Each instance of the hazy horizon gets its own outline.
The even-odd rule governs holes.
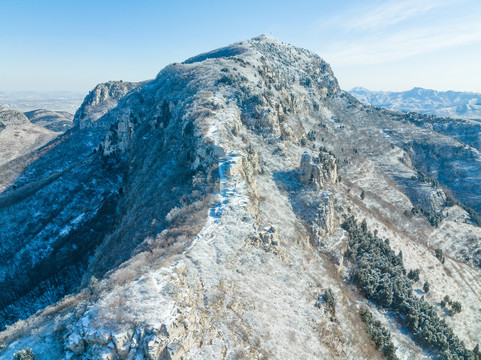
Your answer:
[[[114,1],[95,2],[90,0],[75,3],[47,0],[43,2],[0,0],[5,17],[0,24],[0,35],[3,55],[0,59],[0,91],[69,91],[86,93],[97,84],[111,80],[140,81],[151,79],[168,64],[182,61],[195,55],[263,34],[271,35],[281,41],[316,52],[330,64],[343,89],[348,90],[359,85],[373,91],[403,91],[418,87],[443,91],[447,90],[481,92],[481,72],[478,64],[481,57],[481,3],[475,0],[433,0],[367,1],[360,4],[352,0],[325,4],[313,1],[290,2],[280,1],[255,2],[247,1],[240,4],[229,4],[217,1],[199,3],[188,1],[181,4],[165,4],[152,0],[136,2]]]

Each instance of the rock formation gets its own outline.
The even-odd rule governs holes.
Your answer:
[[[481,230],[476,224],[476,210],[481,204],[473,189],[481,182],[481,159],[478,150],[422,121],[411,120],[408,115],[365,106],[340,88],[328,64],[315,54],[262,36],[167,66],[153,80],[138,84],[112,82],[100,85],[89,94],[74,118],[74,128],[33,156],[31,163],[22,167],[22,176],[0,195],[0,225],[3,233],[0,248],[0,358],[8,359],[27,346],[41,359],[381,359],[380,341],[371,338],[369,325],[387,328],[394,353],[401,359],[436,358],[444,351],[468,353],[479,342],[481,294]],[[387,275],[401,276],[419,268],[420,281],[402,279],[414,305],[429,304],[442,322],[454,345],[442,350],[429,348],[395,311],[367,297],[391,295]],[[370,294],[355,288],[355,250],[377,249],[407,271],[387,269],[377,277],[388,291]],[[437,304],[446,295],[462,303],[462,312],[451,316]],[[380,245],[353,248],[356,235]],[[442,214],[438,223],[430,224],[429,210]],[[412,213],[417,204],[425,208],[425,213]],[[366,314],[379,321],[366,326]],[[431,285],[428,294],[421,287],[426,280]],[[356,228],[351,216],[359,219]]]

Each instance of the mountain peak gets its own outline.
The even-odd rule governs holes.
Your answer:
[[[116,106],[118,101],[130,91],[141,84],[121,81],[111,81],[99,84],[86,96],[82,104],[75,114],[73,121],[74,126],[86,127],[92,125],[94,122]]]
[[[254,41],[261,41],[275,43],[280,43],[279,39],[276,38],[270,35],[260,34],[262,35],[260,35],[249,40],[249,42]]]
[[[28,345],[42,359],[235,359],[304,359],[335,358],[382,359],[383,353],[452,357],[467,353],[478,342],[481,325],[477,320],[481,271],[480,228],[475,226],[475,210],[481,210],[481,199],[472,192],[481,186],[481,160],[474,137],[466,137],[467,131],[448,132],[459,123],[446,120],[438,128],[435,119],[364,106],[340,89],[329,65],[314,53],[266,37],[259,37],[211,51],[166,67],[153,80],[140,84],[110,82],[94,88],[76,115],[79,126],[27,161],[15,161],[19,174],[0,197],[0,261],[0,308],[0,329],[10,325],[0,336],[0,357],[9,358]],[[437,303],[447,294],[453,301],[462,301],[462,312],[453,317]],[[0,179],[11,172],[11,166],[2,166]],[[444,188],[458,198],[447,198]],[[25,322],[13,322],[36,314]]]
[[[15,125],[30,123],[28,119],[24,114],[19,111],[12,109],[7,106],[3,105],[0,105],[0,126]]]

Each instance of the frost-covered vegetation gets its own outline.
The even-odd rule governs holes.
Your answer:
[[[14,360],[33,360],[35,359],[35,355],[32,349],[28,348],[26,348],[24,349],[19,351],[14,354],[13,359]]]
[[[139,84],[111,82],[95,87],[75,116],[75,128],[24,161],[20,159],[0,169],[0,174],[18,173],[0,196],[0,223],[2,230],[0,280],[13,291],[1,292],[3,324],[10,324],[0,335],[0,356],[8,359],[28,345],[40,360],[56,358],[87,359],[178,358],[201,359],[377,359],[392,351],[387,330],[398,357],[405,359],[431,359],[441,354],[432,343],[438,341],[449,352],[462,351],[446,324],[471,348],[475,346],[481,325],[477,318],[481,291],[480,272],[471,263],[480,247],[481,229],[474,226],[460,204],[447,206],[445,191],[460,199],[471,192],[480,170],[479,155],[471,149],[461,149],[457,139],[434,131],[425,123],[408,120],[416,117],[365,106],[341,90],[329,66],[317,55],[264,36],[194,57],[181,64],[168,65],[154,80]],[[359,230],[363,241],[350,241],[338,224],[352,214],[378,229],[375,235]],[[447,295],[462,301],[462,311],[450,317],[451,305],[435,308],[445,323],[431,315],[429,305]],[[410,212],[415,205],[444,216],[437,228]],[[372,301],[365,302],[348,280],[351,268],[357,269],[357,280]],[[360,303],[368,305],[373,316],[370,332],[357,313]],[[350,251],[354,266],[345,266],[345,248]],[[435,258],[435,248],[443,249],[442,258]],[[392,239],[389,247],[380,237]]]
[[[368,328],[369,333],[375,344],[377,349],[381,350],[387,360],[396,360],[400,359],[396,356],[396,349],[394,345],[391,340],[391,334],[389,330],[381,324],[380,320],[375,320],[371,312],[367,307],[363,306],[360,310],[360,315],[362,319],[366,324]]]
[[[413,295],[411,279],[407,276],[403,261],[402,253],[396,254],[391,248],[388,239],[381,239],[368,231],[366,221],[359,224],[352,216],[341,225],[349,234],[349,246],[346,252],[346,257],[354,263],[353,281],[367,299],[371,300],[380,306],[393,311],[401,317],[416,342],[423,346],[436,352],[441,359],[473,359],[473,353],[469,351],[453,332],[444,320],[440,319],[435,308],[423,299]]]

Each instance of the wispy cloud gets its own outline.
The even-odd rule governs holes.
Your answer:
[[[316,27],[324,28],[329,27],[340,28],[346,30],[353,30],[357,31],[370,30],[377,30],[400,23],[407,20],[421,16],[433,10],[453,3],[453,0],[390,0],[390,1],[379,3],[372,3],[368,5],[360,5],[350,9],[340,14],[331,17],[327,19],[323,18],[316,23]]]
[[[423,14],[433,9],[442,5],[442,1],[435,1],[429,0],[425,1],[413,0],[407,0],[403,1],[390,1],[379,6],[371,8],[359,9],[358,17],[352,17],[350,21],[344,23],[349,30],[354,30],[377,29],[396,24],[406,20]]]
[[[477,19],[472,21],[448,25],[420,28],[414,30],[402,31],[385,35],[379,35],[361,40],[336,44],[330,51],[322,53],[328,61],[339,66],[344,65],[366,65],[383,63],[438,50],[448,48],[476,43],[481,43],[481,24]]]

